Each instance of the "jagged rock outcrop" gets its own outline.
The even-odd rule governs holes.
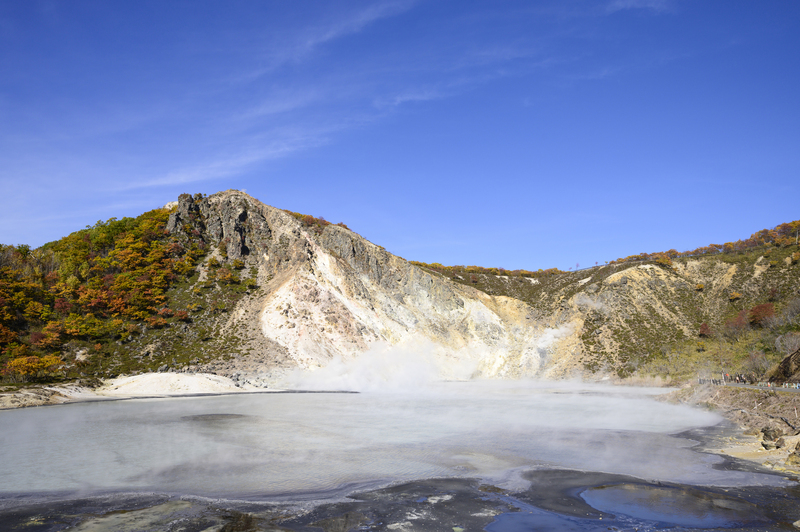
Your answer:
[[[770,377],[770,381],[780,383],[788,382],[791,383],[796,383],[800,382],[800,348],[784,358],[775,369]]]
[[[229,328],[258,331],[264,340],[279,345],[294,365],[305,368],[321,367],[336,359],[348,360],[360,356],[378,343],[427,352],[435,361],[443,377],[462,377],[474,374],[511,377],[540,374],[548,364],[550,355],[567,334],[541,325],[529,304],[512,298],[490,295],[470,287],[462,286],[418,268],[343,227],[335,225],[309,225],[287,212],[264,204],[243,193],[231,190],[207,197],[182,195],[168,222],[169,232],[200,235],[216,248],[214,256],[243,260],[248,267],[257,267],[260,292],[241,301],[229,319]],[[250,352],[268,368],[279,357],[251,342]]]

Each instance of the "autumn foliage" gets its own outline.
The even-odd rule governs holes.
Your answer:
[[[286,212],[301,222],[306,227],[310,229],[317,234],[321,234],[322,230],[327,226],[334,225],[350,230],[348,226],[341,222],[334,224],[332,224],[322,217],[315,217],[311,215],[284,210]]]
[[[461,274],[465,274],[469,275],[471,280],[474,278],[473,282],[477,283],[476,274],[516,276],[529,278],[544,277],[565,272],[556,268],[552,268],[545,270],[532,271],[524,270],[507,270],[503,268],[492,267],[468,266],[459,265],[453,266],[445,266],[439,263],[427,263],[416,261],[409,261],[413,265],[426,268],[434,271],[452,276]]]
[[[753,307],[749,312],[748,317],[751,325],[761,327],[765,325],[768,319],[775,316],[774,307],[773,303],[765,303]]]
[[[781,224],[773,229],[764,229],[753,234],[748,239],[722,244],[712,244],[689,251],[679,252],[674,249],[663,252],[637,254],[611,261],[612,265],[629,262],[650,261],[666,265],[668,260],[684,257],[690,257],[723,253],[741,253],[749,250],[766,246],[786,247],[800,243],[800,219],[792,222]],[[792,260],[800,260],[800,253],[796,253],[798,258]]]
[[[727,337],[737,338],[752,327],[764,327],[768,325],[770,319],[776,315],[773,303],[764,303],[755,306],[750,309],[743,309],[725,323],[724,331]],[[703,336],[704,328],[708,326],[705,323],[701,325],[700,335]]]
[[[92,340],[109,339],[136,329],[135,322],[145,322],[152,327],[165,326],[172,312],[167,306],[166,292],[175,281],[194,272],[197,259],[206,254],[203,241],[180,241],[165,232],[169,211],[158,209],[134,218],[113,219],[95,224],[35,250],[25,246],[0,246],[0,365],[4,377],[13,380],[37,378],[50,374],[57,365],[55,354],[70,339]]]
[[[2,369],[3,376],[18,382],[26,382],[53,372],[57,370],[61,364],[60,358],[54,355],[47,355],[42,357],[34,356],[22,356],[9,360]]]
[[[742,310],[736,314],[733,318],[729,319],[725,324],[725,329],[726,335],[733,338],[737,338],[749,329],[748,310]]]

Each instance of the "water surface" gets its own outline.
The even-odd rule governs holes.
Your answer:
[[[775,476],[716,469],[722,458],[692,451],[692,442],[672,435],[690,428],[716,424],[721,419],[711,413],[654,401],[656,390],[523,382],[443,383],[406,393],[379,394],[299,393],[138,400],[77,404],[0,412],[0,493],[11,494],[78,490],[83,493],[125,489],[215,497],[269,500],[334,499],[355,490],[422,478],[449,477],[479,478],[509,489],[525,485],[518,473],[533,468],[567,468],[623,474],[650,480],[712,486],[768,485],[782,482]]]

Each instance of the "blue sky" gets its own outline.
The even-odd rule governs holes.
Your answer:
[[[531,269],[584,266],[636,253],[695,247],[745,238],[755,231],[800,218],[800,6],[798,2],[632,0],[582,1],[451,0],[331,1],[68,1],[4,0],[0,12],[0,243],[40,245],[100,220],[139,214],[189,193],[242,189],[269,205],[341,221],[370,240],[409,260]]]

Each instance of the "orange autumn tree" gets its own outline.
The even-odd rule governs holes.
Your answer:
[[[165,230],[170,211],[158,209],[134,218],[113,219],[95,224],[35,250],[25,246],[0,246],[0,367],[5,378],[12,380],[38,378],[53,373],[46,369],[54,367],[52,358],[65,341],[75,338],[94,341],[112,338],[155,315],[167,302],[166,292],[175,281],[192,273],[198,258],[205,254],[206,245],[199,235],[192,235],[180,242]]]

